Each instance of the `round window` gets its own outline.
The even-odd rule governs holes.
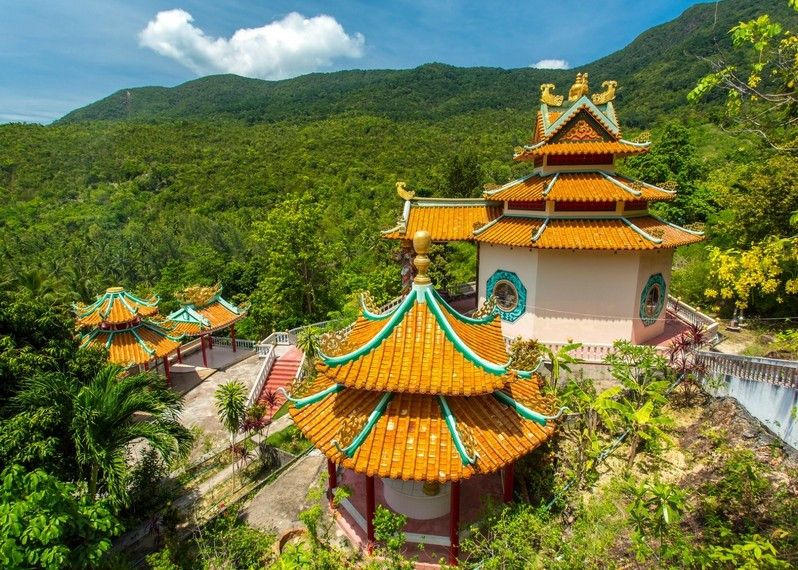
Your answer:
[[[495,286],[493,292],[498,307],[505,312],[512,312],[518,304],[518,293],[514,285],[510,282],[506,280],[500,280]]]
[[[496,307],[502,318],[507,321],[512,322],[516,321],[522,315],[526,309],[526,299],[527,291],[517,274],[504,270],[498,270],[487,280],[486,287],[487,296],[495,299]]]
[[[654,323],[661,314],[665,304],[666,292],[666,287],[664,279],[661,273],[651,275],[644,287],[641,295],[639,315],[644,325],[648,326]]]

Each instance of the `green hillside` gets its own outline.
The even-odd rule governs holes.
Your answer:
[[[427,64],[411,70],[375,70],[312,74],[282,81],[265,81],[229,75],[203,77],[172,88],[150,87],[121,90],[102,100],[68,114],[59,121],[65,123],[92,120],[125,120],[156,121],[180,119],[233,118],[251,123],[285,121],[304,122],[341,114],[366,114],[401,120],[437,120],[485,109],[510,109],[527,110],[535,102],[539,83],[556,82],[560,92],[566,91],[573,80],[574,71],[483,68],[461,68],[440,64]],[[594,91],[599,91],[601,80],[616,79],[620,86],[618,100],[628,126],[644,126],[685,105],[685,95],[709,66],[698,58],[729,46],[727,30],[737,22],[767,10],[775,18],[786,22],[798,20],[781,0],[726,0],[718,4],[698,4],[675,20],[646,31],[624,49],[580,68],[590,72]]]

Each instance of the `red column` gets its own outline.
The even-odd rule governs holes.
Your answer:
[[[235,353],[237,348],[236,343],[235,328],[235,324],[232,324],[230,328],[230,331],[232,350]]]
[[[366,476],[366,507],[367,537],[367,550],[370,555],[372,553],[376,542],[374,526],[375,506],[375,484],[373,476]]]
[[[163,361],[165,374],[167,385],[171,385],[170,370],[169,365],[168,354],[163,357]]]
[[[503,503],[511,503],[513,496],[514,474],[514,463],[509,463],[503,470]]]
[[[203,366],[207,368],[208,366],[206,350],[205,341],[205,335],[201,335],[200,338],[201,348],[202,352]]]
[[[450,505],[450,538],[449,565],[457,565],[459,553],[459,529],[460,507],[460,481],[451,482]]]
[[[145,372],[149,370],[149,362],[145,362],[144,365],[144,370]]]
[[[333,502],[334,490],[337,486],[337,475],[336,464],[332,460],[328,459],[327,463],[328,477],[328,498],[331,509],[333,506]]]
[[[207,336],[207,341],[208,349],[213,349],[213,338],[210,334],[208,335]]]

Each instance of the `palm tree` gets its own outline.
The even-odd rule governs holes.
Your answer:
[[[243,383],[238,380],[232,380],[219,386],[215,393],[216,406],[220,421],[226,430],[230,433],[231,449],[235,465],[236,443],[236,436],[246,417],[246,389]]]
[[[56,415],[54,427],[60,427],[56,438],[62,438],[61,448],[70,455],[74,453],[74,461],[84,471],[81,478],[87,479],[89,497],[95,498],[100,488],[104,488],[115,503],[124,503],[127,499],[126,482],[129,469],[126,456],[131,444],[142,439],[147,441],[167,463],[190,452],[192,440],[189,430],[179,423],[178,417],[183,405],[182,397],[164,386],[162,380],[153,374],[121,376],[122,367],[106,363],[85,385],[73,377],[58,373],[36,376],[24,381],[21,389],[12,402],[12,409],[19,414],[39,414]]]
[[[125,497],[125,477],[127,470],[126,453],[132,443],[140,439],[147,441],[167,463],[190,452],[192,441],[190,431],[177,420],[183,405],[182,397],[164,386],[159,378],[151,374],[139,374],[121,377],[122,369],[118,366],[110,364],[101,369],[89,384],[80,388],[75,395],[73,407],[72,432],[75,442],[78,462],[89,469],[88,491],[91,498],[95,497],[101,477],[111,496]]]

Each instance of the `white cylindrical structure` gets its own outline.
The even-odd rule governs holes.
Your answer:
[[[419,520],[427,520],[437,518],[448,514],[450,506],[450,483],[440,485],[438,493],[434,495],[429,495],[424,492],[424,482],[398,480],[394,479],[383,479],[383,492],[386,503],[392,510],[409,518]]]

